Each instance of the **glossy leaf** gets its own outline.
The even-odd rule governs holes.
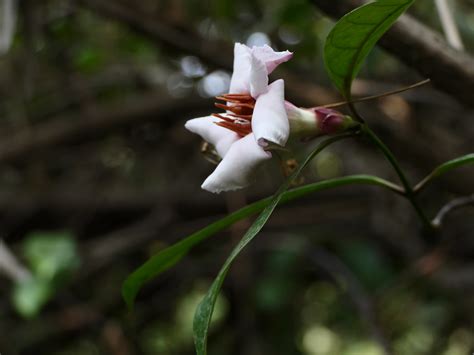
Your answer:
[[[344,97],[349,101],[351,97],[351,85],[353,80],[359,71],[364,59],[379,39],[392,25],[402,13],[410,7],[415,0],[379,0],[360,7],[347,14],[338,21],[327,37],[324,49],[324,59],[327,70],[332,81]]]

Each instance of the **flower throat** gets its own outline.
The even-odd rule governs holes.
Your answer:
[[[252,132],[251,124],[252,116],[256,100],[248,94],[225,94],[221,96],[216,96],[216,99],[226,103],[215,102],[215,106],[224,110],[229,111],[224,114],[211,114],[215,117],[217,117],[222,120],[215,124],[233,131],[242,137],[247,135]]]

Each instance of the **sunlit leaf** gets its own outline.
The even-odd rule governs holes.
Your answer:
[[[353,80],[359,71],[364,59],[375,44],[380,38],[391,26],[403,12],[407,10],[415,0],[379,0],[360,7],[347,14],[338,21],[328,36],[325,44],[324,53],[324,61],[331,80],[345,98],[350,100],[351,94],[351,85]]]
[[[13,306],[20,315],[26,318],[30,318],[35,316],[52,295],[53,291],[51,283],[49,281],[33,277],[17,283],[14,287],[12,297]]]
[[[77,253],[77,248],[73,236],[67,232],[35,232],[28,235],[23,246],[23,252],[33,273],[40,278],[48,280],[52,280],[58,276],[67,272],[78,266],[79,262],[79,257]]]
[[[15,308],[20,315],[28,318],[37,315],[46,302],[53,296],[55,292],[63,283],[65,279],[79,264],[79,258],[76,245],[72,234],[65,232],[35,232],[28,235],[23,244],[23,253],[32,274],[31,276],[15,284],[12,295],[12,301]]]

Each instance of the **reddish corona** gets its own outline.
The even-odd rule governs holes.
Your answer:
[[[216,107],[227,111],[223,114],[213,114],[211,115],[218,118],[222,121],[216,122],[217,125],[228,129],[236,133],[242,137],[252,132],[251,122],[256,100],[248,94],[226,94],[221,96],[217,96],[216,99],[226,102],[225,104],[217,102],[215,104]]]

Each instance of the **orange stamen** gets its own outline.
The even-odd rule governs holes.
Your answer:
[[[212,116],[217,117],[225,121],[230,123],[234,123],[234,119],[224,116],[220,114],[217,114],[213,113]]]
[[[244,136],[252,132],[251,125],[250,124],[256,100],[248,94],[224,94],[215,98],[226,103],[215,102],[215,106],[226,111],[226,114],[213,114],[211,115],[218,118],[222,120],[215,124],[233,131],[241,136]]]

